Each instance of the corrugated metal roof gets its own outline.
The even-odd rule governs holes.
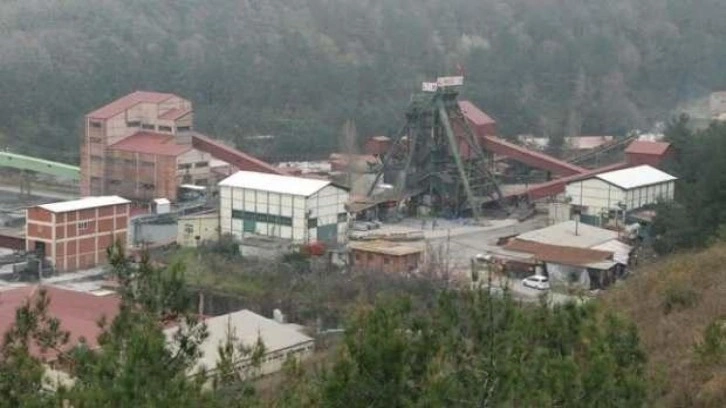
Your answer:
[[[627,153],[657,155],[659,156],[665,154],[670,147],[670,143],[664,142],[660,142],[641,140],[634,141],[626,148],[625,153]]]
[[[88,118],[99,119],[108,119],[130,108],[139,103],[160,103],[176,95],[175,94],[141,91],[135,91],[108,104],[86,115]]]
[[[593,149],[604,145],[613,141],[615,137],[611,136],[579,136],[575,137],[568,137],[564,140],[571,149],[582,150]]]
[[[628,265],[629,259],[629,255],[632,249],[633,248],[624,243],[617,240],[612,240],[591,248],[595,250],[608,251],[614,253],[613,258],[615,261],[624,265]]]
[[[476,126],[479,125],[496,124],[496,121],[484,112],[471,102],[467,100],[463,100],[458,102],[460,108],[463,114],[470,122]]]
[[[54,213],[58,213],[81,210],[102,207],[106,206],[131,203],[130,201],[118,196],[98,196],[94,197],[87,197],[76,200],[52,203],[39,205],[38,207]]]
[[[191,150],[192,148],[191,144],[182,144],[178,143],[173,135],[144,131],[140,131],[132,135],[123,139],[109,147],[109,149],[139,153],[169,156],[178,156]]]
[[[421,253],[423,252],[423,248],[418,247],[411,245],[406,245],[384,240],[377,240],[373,241],[350,242],[349,247],[350,249],[380,254],[398,256],[402,256]]]
[[[518,239],[554,245],[583,248],[591,248],[611,240],[619,238],[617,232],[585,224],[580,221],[578,226],[575,220],[571,220],[544,228],[524,233],[517,236]]]
[[[532,254],[540,261],[556,263],[566,265],[586,267],[587,265],[612,259],[613,252],[584,248],[572,247],[540,243],[518,239],[514,239],[505,246],[507,250],[523,252]]]
[[[120,299],[116,295],[102,296],[49,286],[45,288],[50,299],[49,310],[49,315],[60,320],[60,329],[70,332],[70,339],[67,349],[77,344],[80,338],[85,338],[87,344],[92,350],[98,346],[97,338],[101,331],[97,323],[104,315],[110,322],[119,312]],[[0,335],[4,335],[14,322],[16,309],[20,307],[26,302],[37,298],[41,285],[33,285],[24,287],[2,291],[1,295],[2,303],[0,310]],[[43,353],[38,344],[34,342],[30,349],[31,354],[38,357],[42,356],[53,360],[58,352],[50,349]]]
[[[600,174],[596,175],[595,177],[622,189],[630,189],[652,185],[666,182],[676,180],[676,177],[648,165],[640,165],[642,166],[633,167]]]
[[[287,194],[301,196],[310,196],[325,187],[332,183],[326,180],[303,178],[299,177],[287,176],[265,173],[245,171],[239,171],[220,182],[218,186],[224,186]]]
[[[215,368],[217,364],[219,347],[224,345],[230,337],[234,338],[235,343],[248,347],[253,347],[259,338],[264,345],[266,354],[304,344],[313,342],[312,338],[305,335],[295,328],[261,316],[248,310],[241,310],[236,312],[210,318],[205,321],[209,335],[199,347],[202,355],[198,362],[197,367]],[[171,338],[178,329],[175,327],[164,330],[167,338]]]

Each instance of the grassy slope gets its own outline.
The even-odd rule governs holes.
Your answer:
[[[704,364],[697,359],[693,349],[701,340],[706,326],[726,313],[726,244],[719,244],[700,253],[676,255],[638,270],[633,278],[606,294],[603,299],[606,308],[623,313],[631,318],[638,326],[642,341],[649,357],[648,375],[652,383],[651,394],[653,406],[726,406],[726,367],[722,364]],[[671,312],[665,312],[668,303],[675,306]]]

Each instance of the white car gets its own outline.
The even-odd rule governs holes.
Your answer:
[[[523,286],[535,289],[542,290],[550,290],[550,284],[548,278],[544,276],[540,275],[532,275],[522,280]]]

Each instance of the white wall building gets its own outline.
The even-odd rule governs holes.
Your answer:
[[[296,243],[307,243],[317,241],[332,243],[342,243],[347,234],[348,216],[345,206],[349,198],[349,191],[334,185],[330,181],[243,171],[239,171],[219,183],[220,197],[220,229],[223,234],[228,233],[243,241],[245,236],[254,235],[268,236],[291,240]]]
[[[674,196],[676,177],[648,165],[642,165],[634,167],[598,174],[589,178],[569,183],[566,187],[566,195],[570,200],[571,205],[581,208],[582,214],[613,217],[620,212],[638,209],[655,203],[660,200],[672,200]]]

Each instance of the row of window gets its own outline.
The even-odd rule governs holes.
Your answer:
[[[126,123],[127,127],[139,127],[146,130],[157,130],[163,132],[172,132],[172,126],[164,126],[162,125],[156,126],[152,124],[143,123],[140,121],[127,121]],[[90,121],[90,127],[96,128],[100,128],[103,126],[101,122],[95,121]],[[190,131],[192,126],[178,126],[176,130],[181,132],[185,131]],[[90,140],[93,142],[95,140]]]
[[[209,162],[205,161],[201,161],[193,164],[194,169],[195,168],[202,168],[207,167],[209,166]],[[184,163],[178,165],[178,170],[187,170],[192,168],[192,163]]]
[[[129,165],[133,165],[135,160],[129,159],[119,159],[112,157],[108,157],[106,161],[110,165],[120,164]],[[141,161],[140,164],[143,167],[154,167],[156,163],[149,161]],[[103,160],[102,156],[92,155],[91,160],[95,162],[99,162]]]
[[[252,221],[269,223],[287,226],[292,226],[292,218],[288,217],[262,213],[257,213],[249,211],[237,210],[232,210],[232,218],[241,219],[247,221]],[[318,225],[318,218],[308,218],[307,223],[307,228],[316,228]],[[337,222],[347,222],[347,213],[339,213],[337,217]]]
[[[287,226],[292,226],[292,218],[283,216],[274,215],[270,214],[258,213],[248,211],[236,210],[232,210],[232,217],[238,219],[246,221],[252,221],[261,222],[280,225]]]

